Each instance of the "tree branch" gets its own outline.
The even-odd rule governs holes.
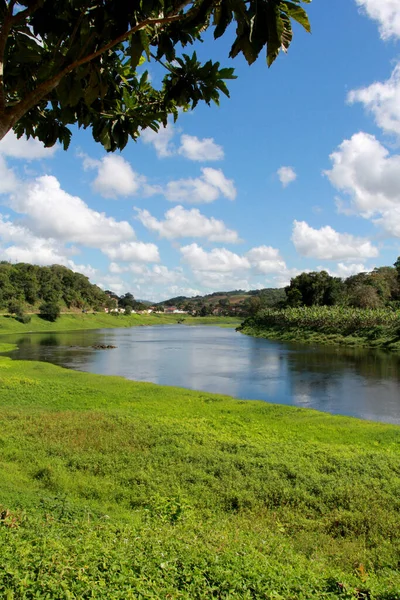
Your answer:
[[[136,25],[98,50],[80,59],[76,60],[50,79],[38,85],[35,89],[28,93],[22,101],[11,109],[10,113],[11,127],[31,108],[37,104],[48,94],[56,88],[64,77],[79,67],[94,60],[117,45],[123,42],[136,32],[141,30],[148,26],[168,24],[179,20],[185,17],[185,15],[180,14],[168,17],[160,18],[149,18]]]
[[[5,51],[8,38],[10,32],[12,27],[12,14],[15,4],[15,0],[10,0],[6,14],[5,14],[3,23],[0,29],[0,113],[4,114],[5,106],[4,76],[5,58]]]

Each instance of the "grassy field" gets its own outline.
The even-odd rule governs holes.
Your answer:
[[[29,324],[23,324],[19,322],[14,318],[4,315],[0,315],[0,335],[5,334],[47,331],[63,331],[85,329],[95,329],[152,325],[175,324],[182,321],[186,325],[213,325],[235,327],[240,324],[240,320],[230,317],[192,317],[184,315],[145,314],[143,315],[136,314],[115,316],[111,314],[99,313],[78,313],[74,314],[62,314],[60,318],[53,323],[40,318],[38,315],[33,315]]]
[[[55,599],[255,599],[280,600],[341,599],[400,600],[400,428],[267,403],[235,400],[227,397],[70,371],[45,363],[14,361],[0,356],[0,597],[8,600]]]
[[[312,307],[290,308],[278,310],[274,309],[267,309],[245,320],[239,329],[243,333],[254,336],[286,341],[307,342],[326,344],[337,344],[381,348],[396,351],[400,351],[400,312],[389,309],[357,309],[338,307]]]

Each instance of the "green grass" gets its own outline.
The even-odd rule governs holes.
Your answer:
[[[400,600],[400,428],[301,409],[251,401],[239,401],[227,397],[70,371],[46,363],[20,362],[0,356],[0,599],[113,599],[266,599],[297,600],[345,598],[377,600]]]
[[[236,319],[229,317],[189,317],[185,315],[174,315],[154,314],[142,315],[136,314],[115,316],[111,314],[99,313],[95,314],[89,313],[80,313],[76,314],[62,314],[60,318],[53,323],[42,319],[37,315],[33,315],[29,324],[22,324],[12,317],[3,315],[0,315],[0,334],[8,334],[24,332],[57,331],[62,331],[86,329],[94,329],[154,325],[175,324],[184,319],[184,324],[191,325],[215,325],[235,327],[241,323]]]

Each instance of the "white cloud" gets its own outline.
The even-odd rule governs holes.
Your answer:
[[[398,0],[356,0],[357,5],[361,7],[370,18],[378,22],[380,34],[382,39],[386,40],[392,37],[400,37],[400,6]]]
[[[86,246],[101,248],[106,245],[110,245],[134,238],[134,232],[128,221],[117,221],[113,218],[89,208],[85,202],[78,197],[69,194],[61,188],[59,181],[53,176],[46,175],[19,187],[15,194],[11,196],[10,205],[13,210],[26,215],[27,222],[31,230],[37,235],[72,243],[80,243]]]
[[[171,142],[175,134],[174,126],[170,123],[165,127],[161,126],[157,133],[149,128],[142,130],[140,137],[144,143],[153,145],[159,158],[163,158],[171,156],[175,153],[175,148]]]
[[[0,142],[0,154],[14,158],[23,159],[28,161],[37,159],[50,158],[57,151],[58,147],[54,146],[50,148],[46,148],[39,140],[32,138],[28,139],[23,135],[19,140],[13,131],[9,131],[5,137]]]
[[[163,298],[167,300],[169,296],[170,297],[185,296],[189,298],[197,296],[203,293],[199,290],[194,288],[184,287],[174,285],[168,287],[167,290],[168,294],[164,293]]]
[[[291,183],[297,178],[297,175],[295,171],[292,167],[288,166],[283,166],[278,169],[277,173],[280,181],[281,182],[283,187],[286,187]]]
[[[279,250],[268,246],[262,246],[253,248],[244,255],[249,259],[251,265],[256,269],[258,273],[268,274],[286,270],[286,266],[285,262],[280,255]]]
[[[344,233],[339,233],[329,226],[322,227],[321,229],[314,229],[305,222],[294,221],[292,240],[295,246],[297,252],[303,256],[327,260],[350,260],[360,258],[378,257],[378,249],[372,245],[370,241],[364,238],[356,237],[350,234]]]
[[[94,278],[97,277],[98,272],[99,271],[90,265],[78,264],[77,264],[72,261],[73,260],[69,260],[68,259],[66,267],[67,266],[72,270],[78,273],[80,273],[84,275],[93,281]]]
[[[389,79],[384,82],[376,82],[367,87],[356,90],[352,90],[348,95],[348,102],[353,103],[358,102],[362,103],[367,110],[372,113],[378,126],[387,132],[400,135],[400,63],[398,63],[394,69]]]
[[[236,289],[247,290],[253,287],[248,278],[241,277],[234,273],[229,272],[225,273],[219,273],[211,271],[198,271],[194,270],[193,275],[202,288],[209,292],[217,291],[230,290]],[[203,294],[206,293],[203,289]]]
[[[375,224],[381,227],[385,232],[391,236],[396,237],[400,237],[400,206],[396,206],[388,210],[382,210],[379,217],[373,220]]]
[[[271,287],[275,287],[280,288],[284,287],[290,284],[290,280],[303,272],[309,272],[309,269],[299,269],[293,268],[289,269],[287,268],[279,273],[280,274],[275,275],[272,279]]]
[[[88,274],[93,275],[95,271],[89,266],[81,265],[77,265],[68,257],[73,251],[64,247],[61,243],[54,239],[35,236],[27,227],[20,225],[14,223],[0,214],[0,240],[3,246],[0,249],[0,259],[6,260],[36,264],[40,265],[59,264],[66,266],[74,270]]]
[[[130,291],[128,284],[120,278],[111,276],[112,277],[106,277],[101,280],[97,280],[97,285],[104,290],[110,290],[120,296],[126,292]]]
[[[367,217],[377,211],[386,210],[396,204],[400,204],[400,155],[389,156],[389,151],[373,136],[360,131],[349,140],[344,140],[336,151],[330,155],[333,166],[331,170],[325,172],[332,184],[339,190],[349,195],[352,201],[353,207]]]
[[[137,219],[149,230],[158,233],[162,238],[171,239],[190,237],[199,237],[208,239],[210,241],[217,242],[236,243],[240,241],[236,231],[228,229],[222,220],[218,220],[213,217],[208,218],[201,214],[199,210],[195,208],[188,210],[179,205],[165,212],[165,221],[158,220],[150,214],[147,210],[136,208],[137,214]]]
[[[190,160],[197,161],[207,161],[222,160],[224,157],[224,152],[222,147],[214,142],[214,138],[204,138],[200,140],[198,137],[185,134],[181,136],[181,145],[178,150],[179,154]]]
[[[97,176],[92,185],[94,190],[106,198],[111,198],[115,199],[119,196],[127,196],[135,194],[139,189],[142,182],[142,178],[132,170],[131,166],[122,156],[116,155],[107,155],[99,161],[95,161],[87,157],[84,161],[84,168],[97,167],[98,171]]]
[[[169,269],[163,265],[155,265],[150,269],[148,268],[143,272],[141,277],[137,278],[137,282],[141,284],[151,283],[155,283],[158,285],[164,285],[173,284],[182,281],[186,280],[184,276],[181,268]]]
[[[182,281],[186,281],[182,269],[178,267],[171,270],[167,267],[163,265],[154,265],[150,268],[143,264],[132,263],[127,265],[122,265],[112,262],[109,266],[109,271],[114,274],[131,273],[135,274],[135,284],[140,284],[155,283],[159,285],[165,285]]]
[[[369,271],[372,269],[368,269],[361,263],[352,263],[350,264],[338,263],[336,269],[333,271],[329,270],[324,267],[319,267],[320,270],[327,270],[333,276],[339,277],[344,279],[356,274],[363,272]]]
[[[18,181],[13,170],[8,168],[6,162],[0,154],[0,194],[7,194],[12,192],[16,189],[18,185]]]
[[[222,248],[215,248],[208,252],[197,244],[193,243],[180,249],[183,261],[192,269],[195,279],[203,286],[211,290],[236,289],[248,289],[252,288],[249,277],[261,274],[279,273],[281,277],[288,272],[285,262],[281,257],[278,250],[268,246],[263,246],[252,248],[243,255],[239,255]]]
[[[241,256],[223,248],[214,248],[209,253],[197,244],[195,243],[180,248],[183,260],[186,263],[194,270],[199,271],[211,271],[219,273],[245,270],[250,268],[250,261],[245,257]]]
[[[134,242],[128,242],[122,243],[116,246],[104,246],[102,249],[103,253],[107,255],[112,261],[133,262],[159,262],[160,258],[157,246],[154,243]]]
[[[236,191],[233,180],[227,179],[222,171],[207,167],[209,168],[201,168],[202,176],[198,178],[181,179],[169,182],[164,191],[165,196],[168,200],[176,202],[201,203],[210,203],[218,199],[221,195],[233,201],[236,196]]]

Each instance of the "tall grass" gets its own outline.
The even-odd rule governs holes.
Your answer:
[[[239,329],[245,333],[254,333],[274,337],[284,337],[296,339],[307,338],[311,332],[325,337],[325,341],[329,341],[329,335],[334,342],[342,337],[345,342],[347,337],[358,338],[360,342],[366,345],[397,345],[400,339],[400,312],[388,308],[376,309],[361,309],[355,308],[315,306],[311,307],[288,308],[279,310],[273,309],[266,309],[245,320]]]

